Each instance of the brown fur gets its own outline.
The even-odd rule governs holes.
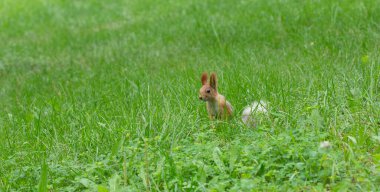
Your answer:
[[[227,118],[232,116],[233,110],[231,104],[226,100],[224,96],[218,93],[217,88],[217,80],[215,72],[211,74],[209,82],[207,82],[207,73],[203,73],[201,77],[202,86],[199,92],[199,99],[205,101],[209,117],[211,120],[216,119],[227,119]]]

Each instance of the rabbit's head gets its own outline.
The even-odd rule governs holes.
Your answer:
[[[217,94],[218,96],[217,87],[217,83],[216,74],[214,73],[212,73],[210,77],[210,81],[208,83],[207,80],[208,76],[207,73],[203,73],[201,77],[202,86],[199,92],[199,99],[203,101],[208,101],[216,99]]]

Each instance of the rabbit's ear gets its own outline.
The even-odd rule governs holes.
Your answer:
[[[217,81],[216,74],[214,73],[212,73],[210,77],[210,86],[215,89],[217,89]]]
[[[208,82],[207,81],[208,76],[206,72],[205,72],[203,73],[202,74],[201,79],[202,85],[204,85]]]

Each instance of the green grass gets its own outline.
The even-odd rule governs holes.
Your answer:
[[[80,1],[48,0],[1,0],[0,8],[0,191],[176,191],[350,191],[378,191],[380,182],[380,2],[371,0],[359,1],[322,1],[254,0],[250,1],[182,0],[157,1],[151,0]],[[201,85],[200,76],[203,71],[214,71],[218,74],[219,90],[234,106],[236,118],[227,122],[209,122],[204,104],[198,100],[198,91]],[[239,120],[242,109],[251,102],[264,99],[270,102],[270,114],[257,117],[261,123],[256,129],[245,127]],[[333,146],[329,149],[319,149],[319,143],[327,140]]]

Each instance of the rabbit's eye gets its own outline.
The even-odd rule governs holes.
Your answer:
[[[206,92],[209,93],[210,93],[210,89],[207,89]]]

